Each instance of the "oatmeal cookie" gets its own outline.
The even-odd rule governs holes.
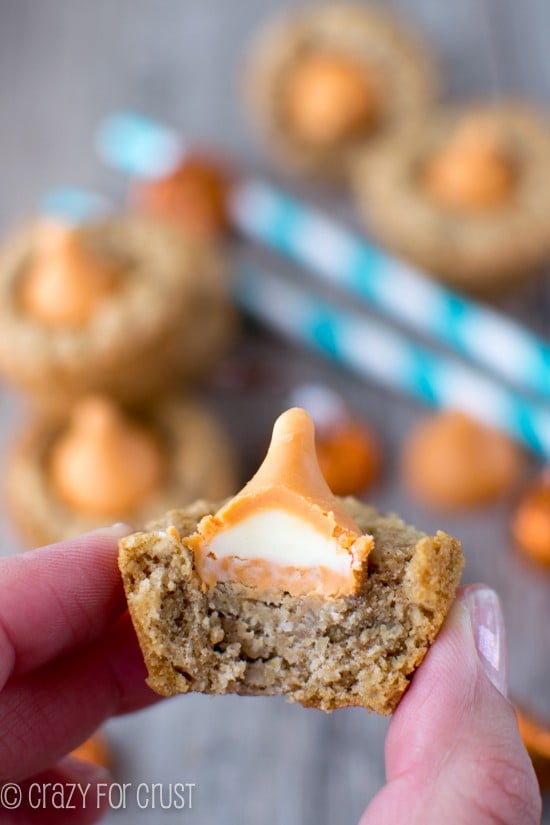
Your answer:
[[[74,259],[67,257],[65,248],[51,253],[47,271],[38,273],[43,279],[35,285],[45,227],[42,221],[28,227],[8,241],[0,254],[0,374],[41,402],[62,407],[85,392],[101,392],[129,402],[147,400],[161,392],[172,391],[176,382],[201,380],[226,349],[234,327],[234,314],[229,301],[227,280],[218,256],[203,244],[186,239],[183,234],[160,223],[133,217],[122,217],[82,226],[72,232],[72,249],[77,248],[80,264],[87,263],[86,279],[93,282],[89,259],[107,261],[112,278],[102,294],[93,293],[93,313],[76,315],[82,272],[73,269]],[[73,299],[68,314],[59,316],[58,306],[70,290]],[[27,288],[32,277],[34,290]]]
[[[542,116],[512,103],[461,109],[442,110],[424,122],[411,126],[389,140],[376,152],[359,154],[352,176],[357,206],[369,232],[392,250],[452,287],[474,293],[489,293],[510,285],[537,271],[550,254],[550,225],[546,217],[550,212],[550,127]]]
[[[281,167],[292,173],[309,174],[332,179],[342,178],[358,146],[369,146],[429,106],[434,99],[437,83],[431,56],[404,24],[385,11],[352,4],[333,3],[290,12],[268,26],[258,39],[245,69],[246,93],[252,120]]]

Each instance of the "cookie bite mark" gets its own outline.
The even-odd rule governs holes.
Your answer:
[[[379,112],[378,92],[373,72],[351,56],[333,51],[317,50],[300,57],[289,71],[283,86],[283,105],[290,125],[297,137],[305,142],[316,146],[327,147],[352,137],[371,128]]]
[[[320,594],[326,597],[350,595],[357,592],[367,574],[367,557],[373,545],[372,536],[364,535],[331,492],[320,470],[316,454],[313,421],[303,409],[294,408],[282,414],[275,423],[268,453],[257,473],[239,493],[212,516],[203,517],[195,534],[184,541],[193,554],[197,571],[204,584],[210,588],[223,581],[238,582],[259,594],[280,591],[293,595]]]
[[[509,201],[515,181],[514,165],[506,154],[498,135],[490,125],[478,118],[469,118],[464,121],[447,144],[438,151],[427,164],[424,173],[424,182],[426,189],[433,199],[441,205],[452,209],[472,212],[490,210],[501,206]]]
[[[159,488],[165,475],[166,463],[160,445],[152,433],[128,420],[114,403],[101,397],[88,397],[75,406],[69,428],[52,447],[49,464],[50,478],[58,494],[63,501],[80,512],[113,517],[136,510],[149,495]]]
[[[119,276],[114,266],[86,247],[78,230],[53,221],[44,224],[33,259],[23,277],[20,292],[20,304],[24,313],[48,327],[76,328],[88,322],[99,306],[116,287]]]

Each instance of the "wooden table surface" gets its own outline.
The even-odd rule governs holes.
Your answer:
[[[0,228],[5,231],[31,212],[45,190],[60,183],[85,184],[121,198],[123,184],[93,157],[92,132],[102,114],[117,106],[135,107],[166,119],[194,138],[219,141],[240,157],[261,166],[240,114],[236,79],[246,45],[257,26],[279,5],[273,0],[154,0],[0,0]],[[383,742],[387,721],[354,709],[327,715],[272,699],[191,696],[174,699],[144,712],[108,724],[120,782],[195,782],[193,808],[184,812],[127,809],[111,813],[107,821],[115,823],[157,823],[303,825],[356,822],[364,806],[384,781]],[[500,592],[509,633],[511,686],[514,695],[550,716],[550,578],[524,561],[512,548],[507,529],[510,500],[481,513],[443,519],[414,505],[401,488],[396,471],[399,448],[405,431],[423,412],[420,407],[303,354],[266,335],[255,342],[254,351],[266,360],[269,382],[236,396],[218,389],[210,396],[240,446],[246,468],[251,469],[274,418],[292,387],[304,380],[322,381],[335,388],[384,435],[387,472],[371,498],[382,509],[395,510],[424,529],[443,527],[463,538],[467,560],[466,581],[485,580]],[[397,0],[389,4],[413,19],[438,47],[450,97],[522,95],[543,104],[550,104],[550,6],[546,0],[464,0],[452,3],[439,0]],[[548,284],[541,279],[507,301],[504,309],[546,334],[550,321]],[[0,386],[0,456],[4,455],[19,424],[21,402],[7,387]],[[0,524],[2,553],[16,552],[21,546],[4,511]],[[251,357],[250,340],[243,340],[239,350],[243,358]]]

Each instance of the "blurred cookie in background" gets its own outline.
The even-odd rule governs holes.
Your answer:
[[[235,318],[228,296],[228,280],[218,254],[203,243],[198,243],[160,222],[132,217],[119,217],[73,227],[49,220],[39,221],[7,240],[0,254],[0,374],[41,403],[60,406],[87,392],[101,392],[126,401],[141,401],[165,391],[172,392],[179,382],[201,381],[226,350],[234,332]]]
[[[474,507],[489,503],[512,489],[520,480],[526,465],[526,456],[520,447],[507,436],[478,422],[460,411],[443,411],[424,419],[409,432],[402,449],[401,466],[403,479],[412,496],[426,506],[445,511]]]
[[[202,404],[187,398],[166,400],[154,407],[139,410],[123,408],[105,397],[89,396],[79,400],[69,414],[39,412],[18,438],[7,467],[7,493],[9,509],[24,538],[33,546],[59,541],[117,521],[125,521],[138,528],[160,511],[184,505],[199,498],[219,499],[233,492],[237,485],[234,451],[218,421]]]
[[[478,293],[491,293],[517,282],[539,270],[550,255],[550,125],[542,114],[513,104],[487,105],[434,111],[428,119],[407,128],[380,147],[376,153],[366,152],[359,156],[352,177],[357,205],[368,231],[388,247],[455,289]]]
[[[251,119],[277,163],[289,173],[310,174],[331,179],[342,179],[358,146],[368,146],[427,109],[436,94],[436,74],[430,52],[405,23],[382,9],[343,3],[324,4],[293,10],[268,24],[257,39],[245,69],[245,83]]]

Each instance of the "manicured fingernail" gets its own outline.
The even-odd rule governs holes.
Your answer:
[[[499,599],[496,593],[491,589],[482,585],[475,585],[466,588],[464,594],[470,617],[477,652],[484,671],[492,683],[505,697],[508,693],[506,632]]]
[[[117,522],[110,526],[109,530],[121,536],[128,535],[128,533],[133,532],[134,528],[126,523],[122,522]]]

